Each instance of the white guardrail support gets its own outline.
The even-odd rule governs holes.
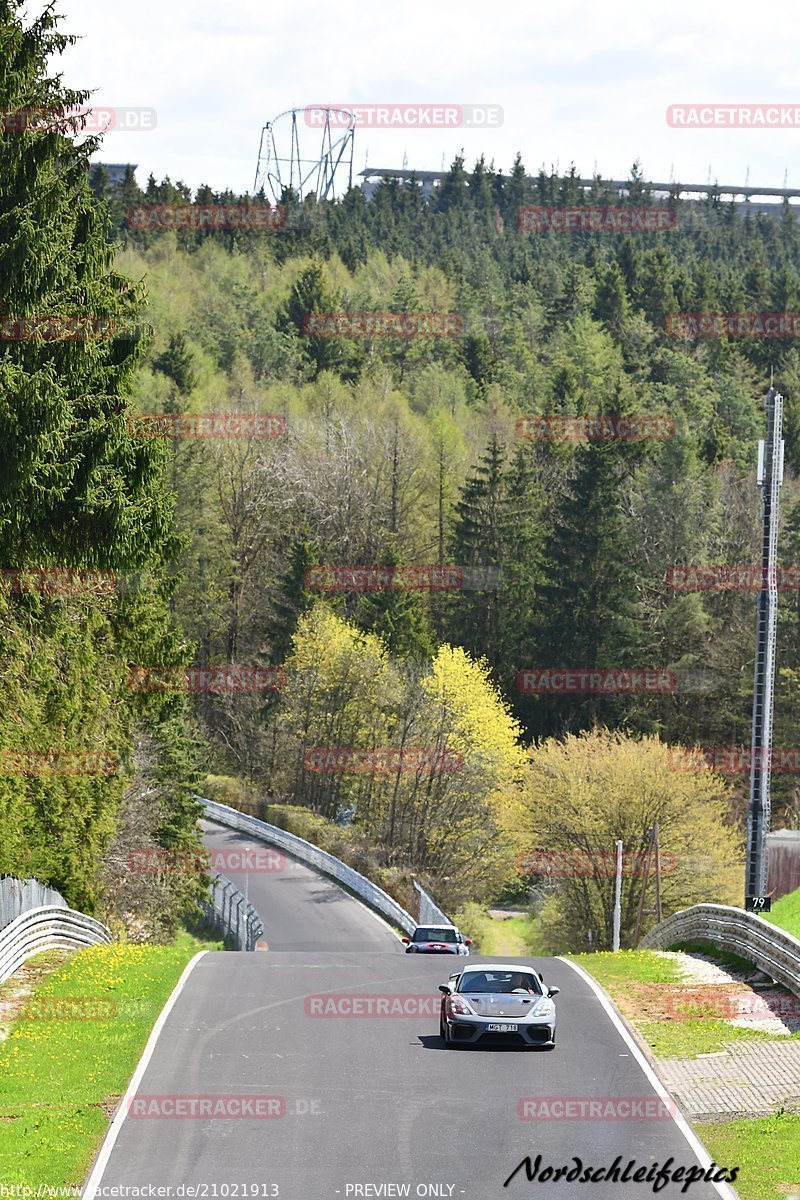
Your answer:
[[[338,859],[307,841],[277,827],[216,802],[197,796],[203,805],[207,819],[247,834],[268,844],[276,846],[291,857],[303,862],[340,883],[392,924],[410,935],[418,923],[398,902],[364,876]]]
[[[708,941],[755,964],[767,975],[796,994],[800,996],[800,940],[770,923],[763,918],[734,907],[712,904],[700,904],[680,911],[670,916],[650,930],[640,943],[641,948],[665,949],[678,943],[698,941]]]
[[[60,906],[41,906],[24,912],[0,931],[0,983],[7,979],[28,959],[44,951],[60,948],[79,949],[98,944],[111,944],[113,940],[110,931],[102,924],[94,919],[72,909]]]

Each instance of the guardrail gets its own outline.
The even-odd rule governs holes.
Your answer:
[[[205,814],[208,819],[245,833],[269,844],[276,846],[293,858],[305,863],[343,885],[365,903],[407,934],[411,934],[418,923],[398,902],[364,876],[338,859],[307,841],[277,827],[216,802],[198,796],[205,809]]]
[[[771,924],[763,918],[734,907],[711,904],[701,904],[680,911],[670,916],[650,930],[640,943],[643,948],[664,949],[679,942],[708,941],[754,963],[770,977],[800,996],[800,940]]]
[[[254,907],[231,881],[222,875],[214,874],[210,888],[210,899],[201,905],[207,918],[220,932],[227,941],[232,941],[237,950],[255,951],[258,942],[264,932],[263,925]]]
[[[79,949],[98,944],[111,944],[113,939],[109,930],[102,924],[94,919],[72,909],[54,905],[37,907],[23,913],[0,931],[0,983],[7,979],[28,959],[44,951],[60,948]]]

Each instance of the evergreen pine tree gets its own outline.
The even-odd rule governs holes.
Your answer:
[[[393,570],[400,585],[365,593],[360,600],[356,614],[356,620],[360,627],[381,637],[394,657],[406,659],[430,659],[435,651],[429,624],[419,593],[402,585],[402,562],[396,547],[396,539],[391,538],[379,559],[379,566]]]
[[[271,606],[273,615],[265,630],[269,651],[270,662],[275,665],[282,665],[289,653],[297,623],[301,615],[311,607],[319,594],[307,586],[307,571],[320,564],[320,549],[316,542],[306,537],[294,539],[291,546],[286,570],[278,582]]]

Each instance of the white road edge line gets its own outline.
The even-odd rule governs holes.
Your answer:
[[[714,1162],[694,1131],[679,1110],[673,1098],[654,1071],[599,985],[581,966],[562,956],[557,956],[558,960],[564,962],[586,981],[600,1001],[610,1019],[629,1047],[633,1056],[658,1095],[660,1099],[667,1102],[673,1120],[703,1167],[707,1170]],[[739,1200],[737,1193],[727,1184],[709,1181],[724,1200]]]
[[[155,1023],[138,1064],[126,1091],[119,1104],[115,1115],[102,1143],[89,1178],[81,1191],[82,1200],[93,1200],[128,1111],[130,1101],[135,1094],[155,1050],[157,1042],[164,1025],[190,974],[199,960],[209,952],[204,950],[197,953],[186,966]]]

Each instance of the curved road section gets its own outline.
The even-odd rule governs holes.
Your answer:
[[[269,949],[261,952],[205,954],[195,962],[151,1043],[96,1161],[86,1196],[240,1198],[277,1197],[281,1200],[371,1200],[406,1196],[474,1200],[516,1197],[622,1200],[655,1195],[703,1200],[736,1194],[712,1177],[718,1174],[649,1071],[616,1017],[587,979],[559,959],[529,959],[558,988],[558,1043],[554,1051],[494,1047],[446,1050],[438,1037],[438,989],[459,960],[405,955],[399,939],[382,921],[334,884],[287,858],[283,869],[230,875],[260,912]],[[256,845],[251,837],[206,824],[206,842],[210,849],[234,850]]]

